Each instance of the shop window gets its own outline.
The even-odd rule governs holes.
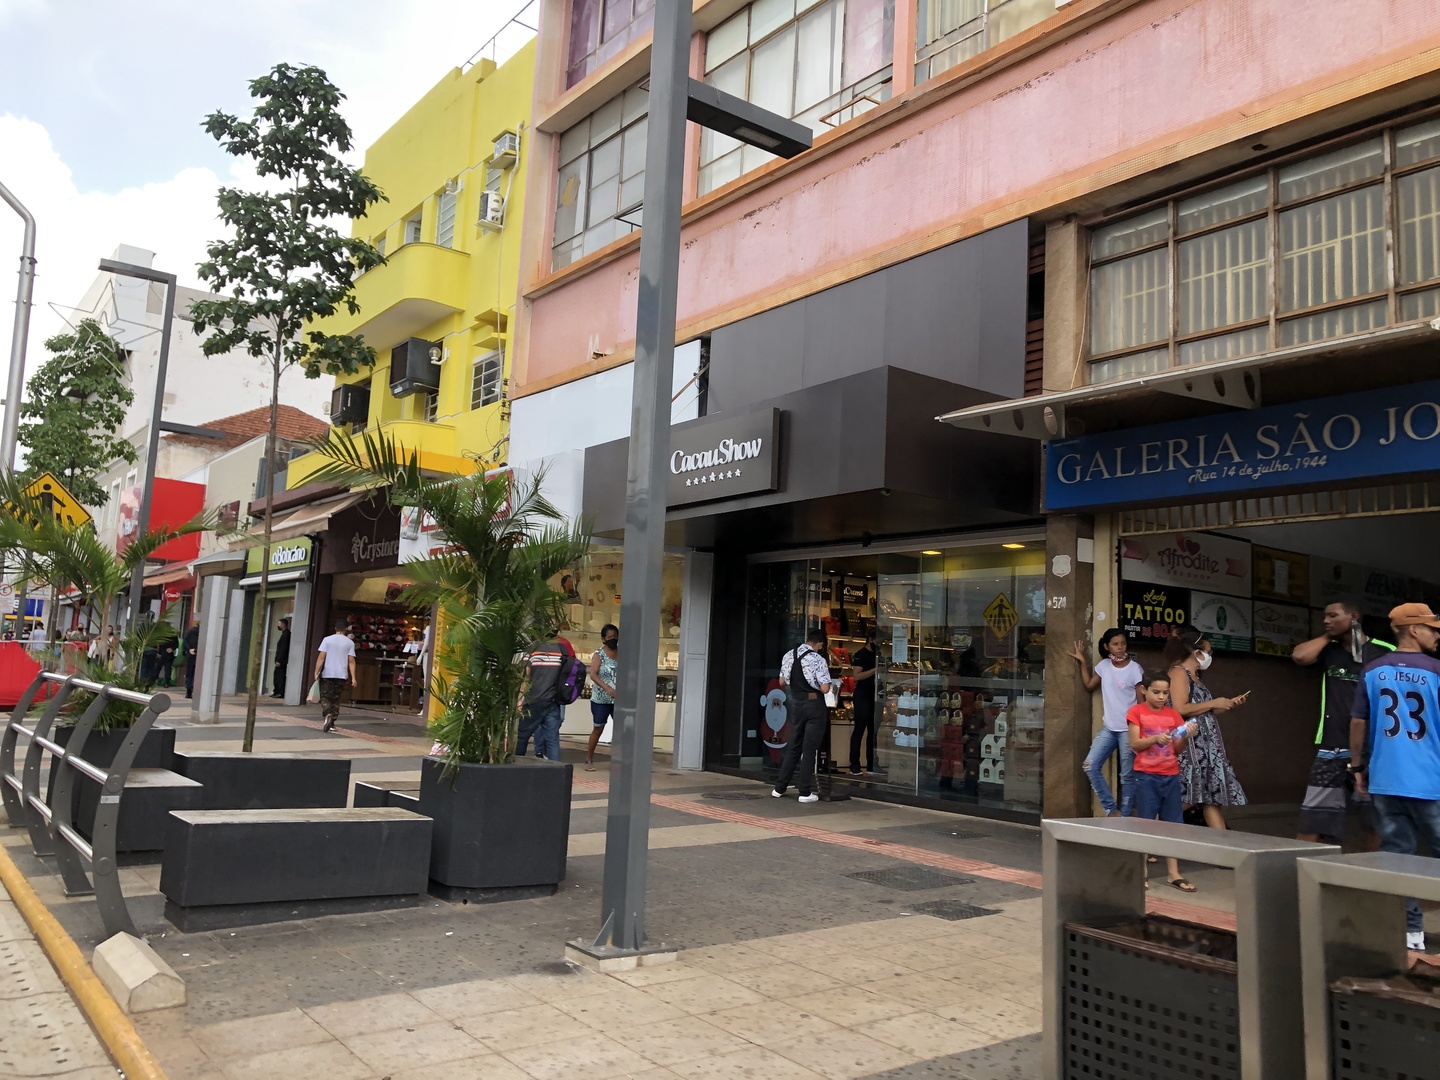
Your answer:
[[[436,245],[452,248],[454,241],[457,193],[459,186],[454,186],[452,181],[452,185],[441,191],[437,197],[436,226]]]
[[[499,352],[491,352],[476,360],[473,370],[471,407],[472,411],[501,400],[503,391],[503,358]]]
[[[918,0],[915,81],[919,84],[1038,23],[1056,11],[1056,0]]]
[[[1373,135],[1346,146],[1310,155],[1092,230],[1090,250],[1090,382],[1099,383],[1363,333],[1389,325],[1433,318],[1440,300],[1440,121],[1430,120]],[[1392,226],[1396,243],[1387,249],[1386,236]]]
[[[706,42],[705,82],[815,130],[849,121],[890,97],[894,15],[893,0],[758,0],[711,32]],[[773,158],[769,153],[708,129],[701,131],[699,193],[709,192]]]
[[[572,87],[652,29],[655,0],[572,0],[566,75],[566,88]]]
[[[552,251],[552,266],[557,269],[634,231],[640,224],[639,208],[643,197],[647,126],[648,94],[637,85],[609,102],[562,135]]]

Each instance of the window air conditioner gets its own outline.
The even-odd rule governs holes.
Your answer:
[[[483,228],[497,230],[503,227],[504,211],[504,198],[497,192],[488,191],[481,193],[478,225]]]
[[[369,387],[361,384],[343,384],[335,387],[331,397],[330,418],[332,424],[337,425],[352,423],[364,424],[368,417],[369,403]]]
[[[494,140],[491,164],[494,168],[505,169],[513,167],[518,160],[519,148],[519,136],[512,132],[504,132]]]

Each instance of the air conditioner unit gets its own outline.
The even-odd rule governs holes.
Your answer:
[[[337,425],[349,423],[365,423],[368,418],[369,402],[369,387],[358,384],[343,384],[336,387],[332,394],[330,409],[330,419],[332,424]]]
[[[513,132],[505,132],[495,138],[490,162],[495,168],[506,169],[513,167],[517,163],[519,152],[519,136]]]
[[[440,343],[418,338],[411,338],[391,350],[390,385],[392,395],[397,398],[421,391],[438,390],[441,369],[431,362],[430,353],[432,348],[440,350]]]
[[[497,192],[486,191],[481,193],[478,225],[483,228],[497,230],[503,227],[504,221],[504,198]]]

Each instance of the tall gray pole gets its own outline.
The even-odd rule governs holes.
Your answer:
[[[176,293],[177,276],[137,265],[102,259],[98,267],[105,272],[163,284],[166,289],[152,411],[147,437],[147,446],[136,535],[143,535],[149,528],[163,406]],[[131,584],[128,628],[133,630],[139,620],[142,603],[144,568],[143,561],[136,569]]]
[[[594,943],[595,949],[634,952],[645,947],[645,911],[656,682],[667,493],[671,393],[674,352],[691,19],[690,0],[659,0],[656,6],[650,77],[648,133],[627,489],[621,615],[627,642],[620,652],[602,897],[602,928]]]
[[[18,213],[25,227],[20,261],[19,282],[3,423],[0,427],[0,466],[7,470],[14,470],[18,428],[18,421],[24,384],[25,359],[34,283],[36,223],[34,217],[4,185],[0,182],[0,197]]]

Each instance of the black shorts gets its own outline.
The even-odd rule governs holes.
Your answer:
[[[1299,833],[1315,835],[1339,844],[1347,831],[1347,816],[1352,809],[1360,813],[1367,827],[1373,827],[1369,796],[1355,796],[1353,778],[1348,770],[1350,759],[1348,753],[1337,757],[1333,751],[1319,751],[1313,763],[1300,813]]]

